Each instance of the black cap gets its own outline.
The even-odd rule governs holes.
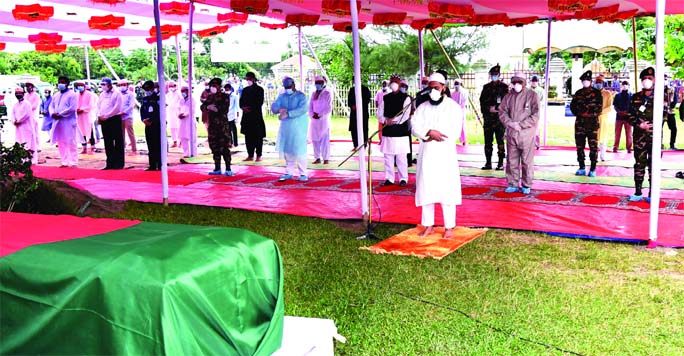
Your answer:
[[[642,79],[647,76],[655,76],[655,71],[653,67],[649,67],[641,71],[640,75],[640,79]]]
[[[142,86],[142,89],[149,91],[151,91],[154,89],[155,85],[153,81],[149,80],[148,80],[144,82]]]
[[[254,72],[248,72],[245,74],[245,78],[253,78],[255,81],[257,78]]]
[[[209,83],[210,86],[215,85],[221,87],[222,83],[222,80],[219,78],[214,78],[210,80]]]
[[[489,70],[489,74],[500,74],[500,66],[501,65],[497,64]]]
[[[537,76],[535,74],[533,77],[532,75],[531,82],[537,82],[539,81]]]
[[[591,81],[592,79],[592,72],[591,70],[587,70],[580,78],[580,81],[588,80]]]

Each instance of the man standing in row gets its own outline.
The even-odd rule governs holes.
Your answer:
[[[382,185],[392,185],[395,181],[395,174],[394,170],[395,162],[399,173],[400,186],[405,186],[408,181],[408,168],[407,155],[410,150],[410,141],[408,137],[410,135],[409,122],[411,111],[411,99],[407,94],[400,91],[401,78],[397,76],[392,76],[389,85],[391,92],[383,96],[383,100],[377,111],[377,117],[382,127],[381,131],[383,138],[380,145],[380,150],[384,154],[385,162],[385,180]]]
[[[77,81],[74,85],[78,96],[77,121],[78,126],[81,136],[82,149],[81,154],[87,154],[87,146],[91,136],[93,128],[93,123],[91,111],[95,111],[97,109],[92,106],[93,102],[92,97],[94,94],[87,90],[86,91],[85,83],[81,81]],[[95,142],[90,140],[91,146],[91,153],[94,152],[95,146]]]
[[[32,154],[31,160],[32,164],[37,164],[38,160],[38,154],[37,149],[34,145],[35,141],[33,137],[33,113],[31,109],[31,105],[25,98],[25,92],[23,88],[17,87],[15,90],[15,96],[18,101],[11,107],[11,121],[15,127],[15,141],[20,144],[23,143],[26,150],[30,150]]]
[[[350,109],[350,119],[348,128],[351,133],[354,149],[360,146],[357,128],[357,121],[355,89],[353,85],[348,92],[348,105]],[[363,117],[362,121],[363,131],[363,139],[362,143],[365,144],[368,139],[369,106],[371,98],[371,93],[368,87],[364,85],[361,86],[362,110]]]
[[[44,98],[41,104],[40,108],[40,112],[43,117],[43,123],[41,127],[41,131],[45,131],[50,132],[52,125],[52,120],[49,113],[49,108],[52,100],[51,91],[50,89],[44,89]]]
[[[651,169],[653,133],[654,88],[655,71],[652,67],[648,67],[640,73],[640,78],[642,82],[642,90],[634,94],[631,99],[629,118],[630,123],[633,127],[634,153],[635,160],[634,171],[635,193],[629,197],[629,201],[639,201],[643,200],[642,191],[646,168],[648,168],[649,174],[649,185],[652,181],[651,178],[652,174]]]
[[[244,88],[240,97],[240,107],[243,113],[241,124],[241,132],[245,137],[245,141],[248,157],[243,161],[261,161],[263,140],[266,135],[265,123],[263,117],[262,108],[264,101],[264,89],[257,84],[257,78],[253,72],[249,72],[244,76],[248,86]],[[254,157],[256,152],[256,160]]]
[[[486,170],[492,169],[492,165],[491,161],[493,152],[493,145],[494,137],[496,138],[498,153],[498,163],[495,170],[503,170],[503,163],[505,156],[504,136],[505,132],[505,128],[499,119],[499,106],[503,98],[508,92],[508,86],[500,80],[500,67],[498,64],[491,68],[489,74],[492,82],[485,84],[480,96],[480,104],[484,120],[483,126],[484,132],[486,164],[481,169]]]
[[[608,117],[612,108],[612,95],[609,89],[604,86],[604,75],[600,75],[595,79],[594,88],[601,92],[602,100],[602,110],[599,116],[599,128],[597,138],[599,145],[599,157],[601,161],[605,161],[605,155],[607,147],[608,131]]]
[[[146,171],[157,171],[161,170],[161,138],[159,94],[154,90],[159,85],[149,80],[142,85],[144,94],[140,109],[141,120],[145,126],[145,136],[148,148],[148,156],[149,166]]]
[[[105,170],[112,169],[123,169],[125,164],[124,151],[124,144],[121,115],[123,104],[123,99],[119,90],[114,90],[111,78],[104,77],[101,82],[102,93],[100,95],[98,103],[98,121],[102,127],[105,144],[106,162]]]
[[[196,112],[195,105],[195,101],[189,95],[189,89],[187,85],[181,88],[181,97],[179,113],[179,137],[181,145],[180,145],[183,151],[183,157],[186,158],[191,156],[191,147],[193,131],[196,130],[196,122],[193,118],[194,113]]]
[[[310,135],[313,145],[315,162],[313,164],[328,164],[330,153],[330,118],[332,111],[332,96],[330,92],[325,86],[325,78],[318,76],[315,79],[315,85],[316,89],[312,94],[309,104],[308,112],[310,119]]]
[[[58,145],[61,164],[62,167],[76,167],[78,163],[77,136],[77,120],[76,113],[78,106],[78,99],[75,93],[68,88],[69,80],[64,75],[58,78],[58,92],[54,96],[49,110],[54,121],[51,133],[51,142]],[[119,123],[119,132],[121,132]]]
[[[31,105],[32,115],[32,120],[31,122],[32,126],[34,143],[34,147],[38,150],[40,149],[40,143],[38,125],[39,112],[39,108],[41,103],[41,99],[38,93],[36,92],[34,84],[32,82],[28,82],[25,84],[26,90],[24,99]],[[37,150],[36,155],[37,157]]]
[[[210,94],[202,105],[201,110],[208,113],[208,139],[215,166],[213,171],[209,172],[210,175],[219,175],[223,173],[221,169],[221,159],[223,158],[226,167],[224,175],[229,176],[234,176],[231,169],[230,136],[227,119],[228,107],[230,102],[228,96],[222,92],[222,81],[218,78],[214,78],[209,82],[210,88]]]
[[[238,136],[237,125],[239,112],[238,111],[238,96],[234,91],[233,87],[230,83],[224,84],[224,91],[229,98],[229,107],[227,117],[229,124],[229,129],[232,147],[238,146]]]
[[[286,173],[279,178],[280,182],[294,178],[296,175],[300,181],[308,181],[307,168],[307,139],[308,123],[307,110],[308,106],[306,94],[300,91],[296,90],[294,80],[289,77],[285,77],[282,82],[285,92],[279,95],[276,100],[272,103],[271,112],[278,115],[280,122],[280,127],[277,139],[276,149],[279,153],[281,159],[285,159],[286,163]]]
[[[506,170],[507,187],[505,191],[511,193],[521,190],[523,194],[530,194],[534,176],[534,166],[535,138],[537,134],[539,115],[539,99],[537,94],[532,90],[525,88],[525,75],[519,72],[512,77],[511,82],[515,89],[505,96],[500,106],[499,114],[501,122],[506,128],[506,139],[508,152]]]
[[[454,90],[452,94],[451,93],[451,97],[461,108],[460,117],[455,118],[461,123],[460,142],[464,145],[466,145],[466,115],[467,111],[466,108],[468,99],[467,94],[464,88],[463,88],[459,79],[456,79],[454,83]]]
[[[536,93],[538,97],[539,117],[539,121],[543,120],[542,115],[544,114],[542,108],[546,107],[545,106],[545,90],[539,86],[539,78],[535,75],[531,77],[530,85],[530,89]],[[536,149],[539,149],[541,143],[540,138],[538,130],[535,137],[535,145]]]
[[[128,137],[133,155],[137,154],[137,149],[135,135],[133,127],[133,111],[137,103],[137,102],[133,93],[129,91],[129,82],[125,79],[119,81],[117,84],[122,96],[122,110],[121,114],[123,135]],[[125,136],[122,142],[125,148]]]
[[[578,90],[575,94],[571,102],[570,106],[572,113],[576,116],[575,127],[575,138],[579,168],[575,174],[579,176],[583,176],[587,174],[585,167],[585,146],[588,140],[590,151],[590,156],[591,167],[589,173],[589,177],[596,177],[595,173],[598,156],[598,135],[599,123],[598,116],[601,114],[603,105],[601,91],[591,86],[592,76],[592,72],[587,70],[580,78],[583,88]]]
[[[629,81],[623,81],[621,85],[621,91],[617,94],[615,96],[613,100],[613,106],[616,112],[615,131],[615,137],[614,141],[613,152],[617,153],[619,148],[622,130],[624,126],[626,142],[626,148],[628,153],[632,153],[632,127],[629,122],[629,116],[631,97],[632,95],[629,91]]]

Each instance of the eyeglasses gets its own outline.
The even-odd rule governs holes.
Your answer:
[[[105,83],[101,83],[100,82],[99,86],[103,87],[107,85]]]

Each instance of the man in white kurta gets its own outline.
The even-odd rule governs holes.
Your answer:
[[[25,84],[26,90],[25,88],[24,100],[30,104],[32,112],[32,126],[34,143],[34,147],[38,150],[40,146],[39,133],[38,123],[39,115],[39,110],[41,102],[42,101],[33,83],[31,82],[26,82]]]
[[[92,106],[93,102],[93,94],[86,89],[84,82],[79,81],[74,84],[78,95],[77,121],[80,134],[79,138],[83,148],[81,154],[87,154],[87,144],[92,132],[93,123],[91,111],[95,111],[95,107]],[[91,141],[91,154],[94,150],[94,141]]]
[[[171,148],[179,147],[178,146],[179,135],[178,137],[180,123],[178,117],[181,98],[179,93],[177,91],[177,84],[173,81],[168,82],[168,90],[166,94],[166,98],[167,122],[171,133],[171,137],[173,141]]]
[[[425,237],[433,232],[435,207],[436,202],[442,207],[445,230],[444,238],[452,237],[453,229],[456,225],[456,205],[460,205],[462,201],[460,177],[455,139],[461,132],[461,123],[453,118],[461,114],[461,107],[444,93],[446,86],[446,79],[441,73],[433,73],[429,80],[429,85],[432,89],[430,93],[430,99],[419,106],[416,111],[412,120],[412,134],[422,140],[418,158],[416,176],[416,193],[415,198],[416,206],[422,206],[422,214],[421,225],[426,228],[420,234]]]
[[[466,112],[467,99],[468,99],[466,90],[462,86],[460,80],[456,79],[454,85],[454,89],[450,97],[461,107],[460,115],[456,119],[460,121],[462,129],[461,130],[459,140],[464,146],[466,143],[466,116],[467,110]]]
[[[315,160],[312,164],[320,164],[322,160],[324,164],[328,164],[330,155],[330,121],[332,110],[332,97],[331,93],[325,86],[325,78],[318,76],[315,79],[316,90],[312,93],[308,112],[310,119],[310,137],[312,141],[314,150],[314,156]]]
[[[384,154],[385,162],[385,181],[381,185],[392,185],[395,181],[395,174],[394,170],[395,160],[399,174],[400,186],[405,186],[408,181],[408,170],[407,155],[410,151],[410,141],[408,137],[410,133],[409,125],[408,121],[411,113],[411,99],[407,94],[400,91],[401,78],[394,76],[390,79],[390,88],[391,92],[385,95],[378,108],[377,115],[378,120],[382,127],[382,140],[380,146],[380,150]]]
[[[53,128],[51,132],[51,142],[58,145],[61,164],[62,167],[76,167],[78,163],[77,136],[78,129],[76,112],[78,107],[78,98],[76,93],[68,88],[69,81],[66,77],[62,76],[58,80],[58,91],[53,97],[50,107],[50,113],[53,119]]]
[[[12,106],[10,120],[15,127],[16,131],[15,142],[24,144],[25,149],[33,151],[31,160],[32,164],[37,164],[38,160],[37,159],[38,153],[35,146],[33,127],[33,113],[31,107],[31,103],[25,99],[25,92],[21,87],[15,88],[15,97],[17,98],[18,102]]]
[[[196,105],[193,99],[188,94],[189,90],[187,86],[183,86],[181,89],[181,101],[179,101],[179,136],[183,153],[183,157],[187,158],[191,156],[191,140],[194,129],[196,132],[196,122],[193,117],[196,110]]]

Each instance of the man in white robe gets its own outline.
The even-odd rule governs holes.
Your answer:
[[[193,117],[193,116],[196,111],[196,105],[193,99],[188,94],[189,90],[187,86],[183,86],[181,89],[181,95],[182,99],[179,103],[179,136],[183,153],[183,157],[186,158],[191,156],[191,140],[193,131],[193,127],[196,127],[196,122]]]
[[[23,88],[19,87],[15,89],[15,97],[17,98],[18,102],[12,106],[10,122],[12,122],[15,127],[16,132],[15,139],[16,143],[24,143],[25,149],[33,151],[31,160],[32,164],[37,164],[38,160],[38,153],[35,146],[33,127],[33,113],[31,107],[31,103],[25,99],[25,93]]]
[[[58,80],[58,91],[53,97],[50,107],[50,113],[53,119],[53,128],[51,132],[51,142],[58,145],[61,163],[61,167],[76,167],[78,163],[77,136],[78,129],[76,112],[78,107],[78,98],[76,93],[68,88],[69,82],[68,77],[60,76]]]
[[[378,108],[377,115],[378,120],[382,127],[382,140],[380,146],[380,150],[384,154],[385,162],[385,180],[382,185],[392,185],[395,181],[395,174],[394,170],[395,162],[399,173],[400,186],[405,186],[408,181],[408,170],[407,155],[410,151],[410,141],[408,137],[410,135],[409,122],[411,111],[411,99],[407,94],[400,91],[400,87],[401,79],[397,76],[393,76],[390,80],[390,88],[391,92],[385,95]]]
[[[316,90],[312,93],[308,112],[310,119],[310,137],[312,141],[314,150],[314,156],[315,160],[312,164],[320,164],[322,160],[324,164],[328,164],[330,155],[330,119],[332,111],[332,97],[331,93],[325,86],[325,78],[318,76],[315,79],[315,84]]]
[[[446,79],[441,73],[433,73],[429,79],[429,85],[432,89],[430,93],[430,99],[419,106],[416,111],[412,120],[412,134],[422,140],[418,158],[416,180],[416,193],[415,198],[416,206],[422,206],[422,213],[421,224],[424,228],[420,235],[427,236],[433,232],[435,208],[435,203],[440,203],[442,209],[445,228],[444,238],[451,238],[456,224],[456,205],[461,205],[462,199],[458,157],[455,139],[461,132],[461,122],[453,119],[461,114],[461,107],[452,99],[445,94],[446,84]]]
[[[76,91],[78,95],[77,122],[81,137],[79,137],[83,148],[81,154],[87,154],[87,144],[92,132],[93,123],[91,111],[95,111],[95,107],[92,106],[93,102],[92,96],[96,95],[86,90],[85,83],[81,81],[77,81],[75,84]],[[91,154],[94,150],[94,141],[91,141]]]
[[[451,95],[451,97],[461,108],[461,114],[455,119],[460,120],[462,129],[461,130],[459,139],[462,144],[466,146],[466,115],[467,111],[466,108],[467,104],[468,94],[465,89],[461,85],[460,79],[456,79],[454,83],[454,90]]]
[[[167,123],[171,133],[171,137],[173,141],[171,148],[175,148],[179,146],[178,145],[179,135],[178,137],[180,123],[178,117],[179,119],[179,110],[181,98],[179,93],[177,91],[177,87],[175,81],[169,81],[166,96]]]
[[[31,82],[25,82],[25,88],[24,100],[30,104],[32,112],[32,118],[31,125],[33,132],[34,146],[37,154],[37,151],[40,147],[39,130],[38,125],[39,113],[39,109],[42,101],[33,83]]]

